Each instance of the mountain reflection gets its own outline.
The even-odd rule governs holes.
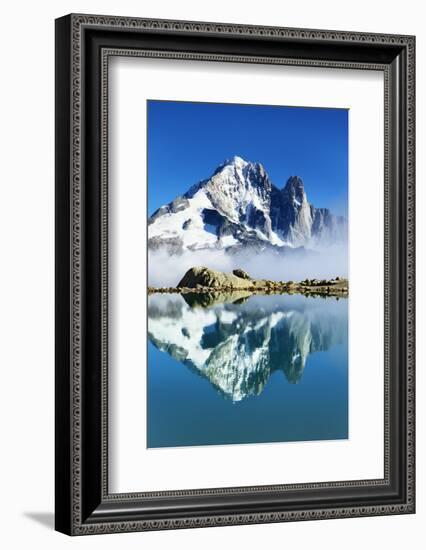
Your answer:
[[[347,303],[338,304],[334,298],[320,299],[284,296],[210,295],[194,294],[183,297],[179,295],[150,295],[148,303],[148,338],[155,346],[209,381],[223,396],[237,402],[247,397],[260,394],[272,373],[280,370],[291,384],[301,381],[308,356],[314,352],[325,351],[342,342],[347,332],[346,316],[341,313],[346,310]]]

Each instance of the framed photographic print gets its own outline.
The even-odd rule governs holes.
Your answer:
[[[414,509],[414,157],[415,147],[414,36],[402,36],[72,14],[56,20],[56,529],[71,535],[412,513]]]

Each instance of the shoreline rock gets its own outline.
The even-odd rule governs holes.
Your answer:
[[[257,280],[252,278],[244,271],[236,268],[232,273],[225,273],[202,266],[190,268],[176,287],[162,287],[158,288],[148,287],[148,294],[161,293],[226,293],[238,291],[244,291],[254,294],[295,294],[343,297],[347,297],[349,292],[349,285],[347,279],[339,277],[332,279],[306,279],[300,282],[288,281]]]

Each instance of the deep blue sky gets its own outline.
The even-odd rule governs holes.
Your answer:
[[[261,162],[275,185],[281,189],[291,175],[298,175],[303,179],[308,200],[318,207],[327,207],[337,214],[347,215],[348,159],[348,111],[344,109],[334,109],[183,102],[149,100],[147,104],[148,114],[148,214],[187,191],[191,185],[210,176],[218,165],[226,159],[236,155],[254,162]]]

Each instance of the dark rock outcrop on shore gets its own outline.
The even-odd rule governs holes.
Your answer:
[[[248,280],[252,280],[252,279],[248,274],[248,273],[243,270],[239,268],[233,270],[233,275],[234,275],[240,278]]]
[[[202,266],[198,266],[188,270],[176,287],[148,288],[149,293],[223,293],[239,291],[244,291],[248,293],[269,294],[277,293],[284,294],[300,294],[344,297],[348,296],[348,279],[337,277],[333,279],[306,279],[300,282],[288,281],[275,281],[264,279],[252,279],[244,270],[236,269],[231,273],[225,273]]]
[[[199,267],[194,267],[188,270],[177,286],[177,288],[188,288],[192,289],[200,287],[216,289],[228,288],[235,289],[247,288],[251,282],[234,274],[225,273],[201,266]]]

